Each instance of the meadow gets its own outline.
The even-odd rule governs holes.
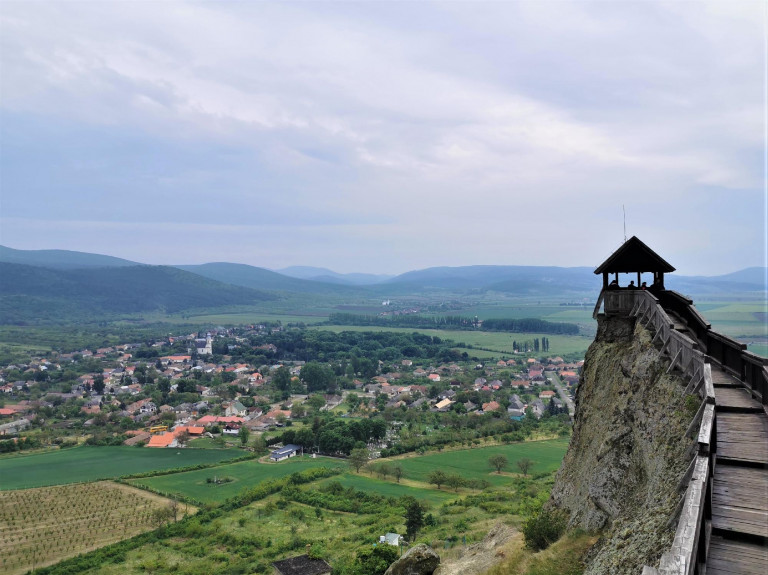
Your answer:
[[[263,463],[253,460],[221,465],[207,469],[190,471],[152,477],[130,480],[130,484],[146,487],[161,494],[180,495],[204,503],[220,503],[247,488],[269,479],[277,479],[295,472],[316,467],[348,467],[345,461],[328,458],[295,457],[279,463]],[[232,480],[224,483],[208,483],[208,478],[226,478]]]
[[[79,484],[0,492],[0,572],[10,575],[21,573],[130,537],[157,527],[156,511],[169,505],[168,500],[140,490],[110,482]],[[185,511],[195,511],[182,505],[178,509],[178,518],[182,517]]]
[[[428,484],[427,477],[432,470],[441,469],[449,473],[457,473],[468,479],[485,479],[496,487],[510,486],[518,472],[516,462],[525,457],[535,462],[528,474],[548,473],[557,470],[568,446],[568,438],[552,440],[535,441],[456,450],[426,455],[413,455],[372,461],[373,465],[384,461],[402,466],[403,476],[399,485],[392,476],[387,480],[377,479],[371,470],[358,474],[346,473],[332,479],[347,487],[353,487],[361,491],[396,497],[408,495],[437,504],[453,497],[443,490],[435,490]],[[338,467],[346,470],[348,466],[345,461],[329,458],[296,457],[279,463],[260,463],[254,460],[221,465],[212,468],[130,480],[131,485],[142,486],[167,496],[181,496],[203,503],[219,503],[264,480],[284,477],[294,472],[315,467]],[[500,475],[488,465],[488,458],[501,453],[510,461],[508,466]],[[224,483],[209,483],[207,479],[216,477],[231,479]]]
[[[346,488],[351,487],[359,491],[378,494],[385,497],[395,497],[410,496],[433,505],[438,505],[456,498],[455,494],[443,490],[439,491],[427,486],[414,486],[414,482],[403,479],[398,483],[392,479],[386,480],[378,479],[367,471],[360,474],[347,473],[322,482],[336,481]]]
[[[203,464],[212,464],[242,456],[244,452],[235,450],[193,449],[154,449],[130,447],[89,447],[85,446],[62,450],[0,459],[0,490],[22,489],[114,478],[126,475],[178,468]]]
[[[516,443],[443,452],[420,456],[407,456],[382,461],[395,462],[403,468],[403,478],[426,483],[430,472],[437,469],[442,470],[449,474],[456,473],[467,479],[485,479],[494,486],[499,487],[511,484],[515,475],[520,472],[515,463],[524,457],[534,462],[529,472],[530,475],[553,472],[559,468],[568,446],[569,438]],[[504,455],[510,464],[499,475],[488,463],[489,458],[499,454]]]

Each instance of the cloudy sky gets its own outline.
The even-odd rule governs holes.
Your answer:
[[[763,0],[736,1],[324,2],[4,2],[0,3],[0,244],[20,249],[66,249],[109,254],[146,263],[171,264],[231,261],[272,268],[312,264],[340,271],[395,273],[437,265],[503,264],[576,266],[598,264],[623,242],[622,205],[626,210],[627,235],[637,235],[686,275],[714,275],[766,263],[765,123],[766,9]]]

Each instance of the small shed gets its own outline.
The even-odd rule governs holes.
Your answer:
[[[386,543],[393,546],[399,546],[401,542],[403,536],[399,534],[390,532],[380,537],[379,543]]]
[[[296,456],[297,454],[303,448],[299,445],[289,444],[273,451],[270,456],[270,459],[274,461],[280,461],[292,457]]]
[[[280,575],[329,575],[333,569],[323,559],[311,559],[307,554],[275,562],[272,564]]]
[[[641,273],[654,273],[654,279],[651,289],[664,290],[664,274],[676,271],[673,267],[634,235],[620,247],[593,272],[603,275],[603,289],[610,289],[609,274],[615,274],[613,286],[618,287],[619,273],[628,273],[637,274],[637,282],[636,287],[641,287]]]

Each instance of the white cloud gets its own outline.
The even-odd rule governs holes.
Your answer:
[[[77,221],[99,219],[138,221],[124,194],[152,205],[153,221],[174,212],[183,224],[223,226],[232,234],[245,222],[261,219],[279,222],[280,255],[294,263],[314,263],[302,257],[325,257],[324,265],[350,261],[348,234],[370,239],[356,246],[391,252],[390,271],[460,259],[504,263],[510,254],[504,243],[520,245],[548,230],[529,253],[538,260],[581,263],[582,245],[598,243],[605,211],[625,203],[651,219],[680,214],[698,202],[704,190],[749,203],[747,227],[723,209],[696,207],[705,225],[713,229],[752,228],[743,241],[752,246],[761,233],[759,192],[762,186],[764,29],[760,2],[664,3],[601,3],[585,2],[427,3],[2,3],[1,110],[42,138],[38,124],[62,125],[58,150],[66,150],[67,138],[88,140],[87,152],[61,155],[55,175],[50,166],[29,177],[17,165],[3,187],[4,219],[21,217],[30,203],[45,206],[56,189],[85,189],[61,209],[40,212],[43,219]],[[697,224],[679,217],[680,236],[695,234]],[[72,237],[49,225],[47,238],[53,243]],[[6,241],[19,247],[25,238],[6,235]],[[722,265],[757,259],[725,257]],[[647,221],[648,233],[655,233],[657,222]],[[309,244],[326,250],[312,254]]]

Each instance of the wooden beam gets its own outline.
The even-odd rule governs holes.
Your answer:
[[[672,360],[669,367],[666,372],[668,374],[674,369],[677,361],[681,354],[681,350],[678,350],[678,351]]]
[[[699,455],[709,455],[711,446],[712,434],[715,422],[715,404],[705,403],[705,405],[698,436],[698,451]]]
[[[686,431],[684,437],[690,436],[694,431],[698,425],[704,413],[705,407],[708,403],[704,400],[703,400],[694,417]]]

